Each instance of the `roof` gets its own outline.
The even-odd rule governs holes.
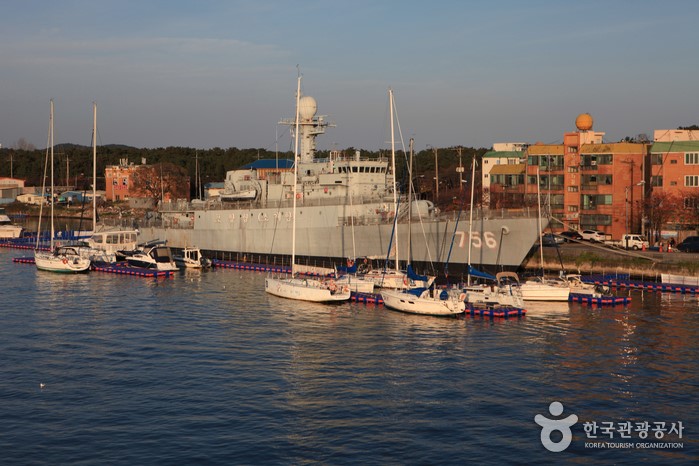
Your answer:
[[[618,142],[620,143],[596,144],[582,144],[580,151],[581,154],[646,154],[645,144],[637,143]]]
[[[278,168],[283,169],[288,169],[293,168],[293,160],[289,159],[261,159],[253,162],[244,166],[240,169],[274,169]]]
[[[483,156],[483,158],[518,158],[518,159],[526,157],[526,153],[522,151],[494,151],[492,150],[487,152]]]
[[[489,173],[491,175],[501,174],[502,175],[515,175],[524,174],[526,165],[524,164],[499,164],[492,167]]]
[[[528,150],[528,155],[564,155],[564,146],[561,144],[536,144],[529,146]]]
[[[651,149],[651,153],[683,152],[693,151],[699,151],[699,141],[676,141],[674,142],[656,142],[652,144]]]

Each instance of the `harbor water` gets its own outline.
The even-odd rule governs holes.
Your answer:
[[[350,303],[329,306],[285,300],[264,294],[264,273],[224,269],[179,274],[171,278],[144,278],[95,272],[82,275],[63,275],[40,272],[32,265],[12,263],[12,259],[28,252],[0,248],[0,420],[0,462],[4,465],[111,464],[423,464],[600,463],[696,464],[699,455],[699,304],[696,296],[637,291],[618,291],[633,298],[629,307],[591,307],[575,303],[531,305],[526,317],[506,319],[471,318],[445,319],[401,314],[373,305]],[[534,420],[537,416],[560,422],[549,432]],[[566,427],[571,435],[563,451],[550,451],[566,442]]]

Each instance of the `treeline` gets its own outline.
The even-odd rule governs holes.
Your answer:
[[[225,179],[226,172],[235,169],[259,159],[293,159],[293,152],[276,152],[263,149],[214,148],[204,150],[185,147],[173,147],[146,149],[120,145],[105,145],[97,148],[97,189],[105,189],[104,175],[106,166],[118,165],[123,158],[134,164],[147,164],[170,163],[184,168],[191,179],[192,191],[196,185],[195,175],[198,164],[200,183],[221,182]],[[54,175],[56,184],[74,186],[78,189],[89,189],[92,184],[92,147],[61,143],[54,147]],[[0,177],[12,177],[25,180],[26,186],[42,186],[46,156],[46,150],[23,150],[2,148],[0,152]],[[459,178],[456,168],[459,164],[459,148],[437,148],[440,181],[452,184]],[[415,154],[413,160],[414,178],[433,180],[435,169],[435,158],[433,149],[426,149]],[[488,150],[462,147],[461,152],[461,163],[465,168],[463,178],[470,178],[470,164],[474,155],[480,156]],[[401,151],[396,159],[398,179],[404,179],[407,172],[407,157]],[[391,156],[389,151],[361,151],[363,157],[373,158]],[[343,151],[348,156],[354,155],[356,148],[348,148]],[[316,156],[321,158],[329,155],[329,151],[318,151]]]

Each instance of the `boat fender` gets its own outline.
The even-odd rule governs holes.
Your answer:
[[[404,277],[403,279],[403,283],[406,287],[407,286],[409,285],[409,281],[407,277]]]
[[[466,298],[466,294],[462,292],[463,293],[460,293],[459,297],[459,301],[460,301],[464,302]]]
[[[67,264],[68,262],[67,258],[63,258],[62,261],[63,264]]]
[[[176,225],[179,223],[179,219],[176,217],[174,217],[173,220],[173,224]]]
[[[335,284],[334,280],[330,280],[328,288],[332,292],[336,291],[337,287],[336,286],[336,282]]]

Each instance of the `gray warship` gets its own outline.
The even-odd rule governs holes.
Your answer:
[[[278,259],[291,255],[294,184],[296,183],[296,255],[325,263],[341,263],[358,257],[378,259],[388,257],[396,215],[401,238],[406,238],[410,227],[411,242],[401,241],[398,257],[409,258],[419,267],[442,267],[447,261],[450,271],[465,271],[467,264],[485,269],[514,269],[520,266],[538,238],[539,220],[537,212],[492,210],[462,213],[459,218],[458,212],[441,213],[429,200],[413,200],[410,207],[406,196],[394,208],[394,190],[396,185],[389,158],[362,158],[359,151],[349,155],[334,151],[324,158],[316,158],[316,138],[330,126],[326,116],[317,115],[317,101],[309,95],[299,99],[299,137],[298,180],[289,168],[292,161],[282,160],[260,161],[227,173],[221,198],[215,200],[165,203],[160,206],[158,221],[143,222],[140,229],[142,240],[163,239],[170,247],[182,248],[194,245],[214,256]],[[280,123],[295,129],[296,119],[283,119]]]

